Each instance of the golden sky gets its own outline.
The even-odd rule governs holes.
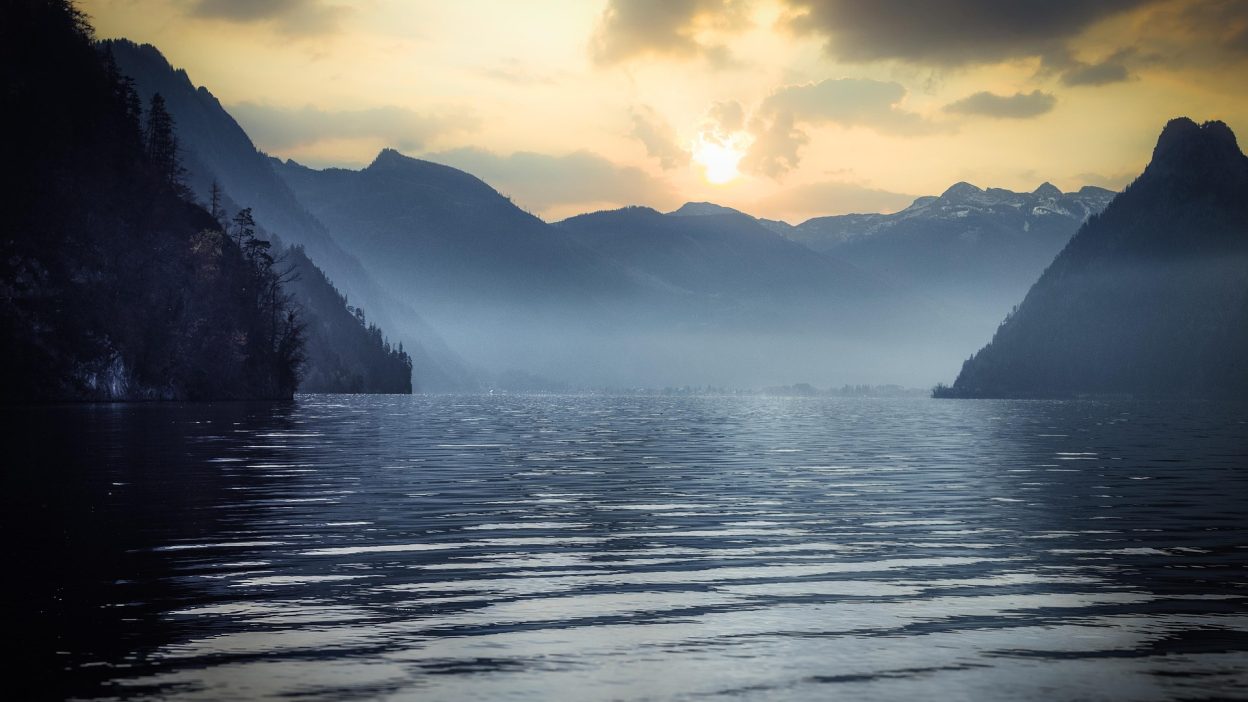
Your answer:
[[[1175,116],[1224,120],[1240,135],[1248,134],[1248,0],[926,0],[334,0],[82,0],[101,38],[123,37],[153,45],[223,102],[263,151],[311,165],[361,167],[385,146],[468,170],[547,220],[634,203],[669,210],[686,201],[707,200],[794,223],[821,214],[899,210],[916,195],[937,194],[956,181],[1028,191],[1047,179],[1066,191],[1088,184],[1120,188],[1143,168],[1164,121]]]

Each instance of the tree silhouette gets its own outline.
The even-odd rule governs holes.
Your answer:
[[[162,96],[154,95],[144,114],[131,84],[120,76],[108,52],[98,50],[83,16],[67,0],[20,0],[0,5],[0,25],[8,36],[6,60],[0,66],[6,88],[6,119],[23,138],[6,143],[5,236],[0,238],[0,343],[7,361],[0,365],[0,400],[230,399],[289,398],[295,389],[302,363],[304,326],[282,287],[285,279],[267,241],[257,240],[249,212],[237,221],[238,239],[222,228],[224,194],[217,192],[212,213],[192,202],[184,182],[174,121]]]
[[[144,148],[146,156],[158,182],[181,196],[186,196],[188,192],[184,183],[185,171],[180,162],[173,118],[168,111],[163,97],[157,92],[151,98],[147,114],[144,136]]]
[[[209,211],[215,221],[222,224],[225,217],[225,213],[222,202],[223,196],[223,192],[218,182],[214,179],[211,185],[209,207]]]

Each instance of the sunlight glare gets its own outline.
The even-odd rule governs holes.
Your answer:
[[[725,139],[720,139],[703,134],[699,136],[692,149],[692,159],[703,167],[707,181],[713,184],[725,184],[740,176],[739,163],[745,155],[749,140],[748,135],[738,132]]]

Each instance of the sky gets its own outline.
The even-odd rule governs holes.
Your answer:
[[[82,0],[101,38],[123,37],[157,46],[173,64],[216,95],[263,151],[313,166],[364,167],[385,147],[468,170],[547,221],[630,204],[667,211],[687,201],[710,201],[792,223],[825,214],[897,211],[919,195],[938,194],[955,182],[1030,191],[1046,180],[1067,191],[1090,185],[1120,189],[1143,169],[1164,122],[1176,116],[1224,120],[1240,135],[1248,133],[1248,0],[925,0],[425,0]]]

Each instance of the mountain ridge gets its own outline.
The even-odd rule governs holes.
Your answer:
[[[265,242],[237,229],[227,233],[214,215],[187,198],[173,122],[163,99],[142,100],[109,55],[93,41],[91,26],[66,2],[7,3],[4,10],[6,60],[0,67],[6,87],[6,119],[20,136],[6,143],[5,234],[0,244],[0,339],[6,352],[0,394],[7,402],[289,399],[294,392],[304,345],[300,320],[281,290],[282,276]]]
[[[417,386],[433,390],[475,388],[470,372],[410,304],[382,289],[356,258],[345,250],[325,225],[314,217],[272,168],[268,156],[257,149],[246,132],[205,85],[196,87],[185,69],[175,69],[155,46],[117,38],[100,42],[145,98],[161,92],[176,121],[192,190],[201,201],[208,202],[213,182],[219,183],[232,210],[250,207],[257,224],[271,236],[276,234],[283,242],[303,246],[307,255],[354,304],[368,309],[369,316],[394,338],[403,341],[416,362]]]
[[[989,343],[965,362],[952,388],[940,388],[938,395],[957,397],[1063,397],[1082,394],[1209,397],[1237,395],[1248,390],[1248,230],[1248,161],[1228,127],[1219,121],[1198,125],[1186,117],[1167,122],[1145,171],[1099,215],[1086,223],[1033,285],[1015,313],[1007,317]]]
[[[305,203],[335,231],[352,231],[344,243],[387,285],[423,300],[432,321],[477,364],[498,373],[513,368],[575,384],[634,385],[646,381],[636,368],[689,366],[699,382],[726,382],[728,370],[712,371],[705,359],[726,345],[751,349],[730,361],[738,372],[758,373],[759,383],[791,378],[778,359],[758,369],[770,343],[796,344],[803,333],[813,340],[800,361],[803,377],[816,372],[818,354],[856,342],[859,356],[865,338],[907,334],[937,318],[923,301],[848,264],[827,257],[778,234],[746,214],[718,207],[696,217],[660,212],[646,206],[607,210],[549,224],[524,211],[479,178],[443,165],[384,149],[364,169],[312,169],[293,161],[273,161],[276,170]],[[744,345],[741,337],[751,330],[758,338]],[[903,322],[890,329],[887,320]]]

